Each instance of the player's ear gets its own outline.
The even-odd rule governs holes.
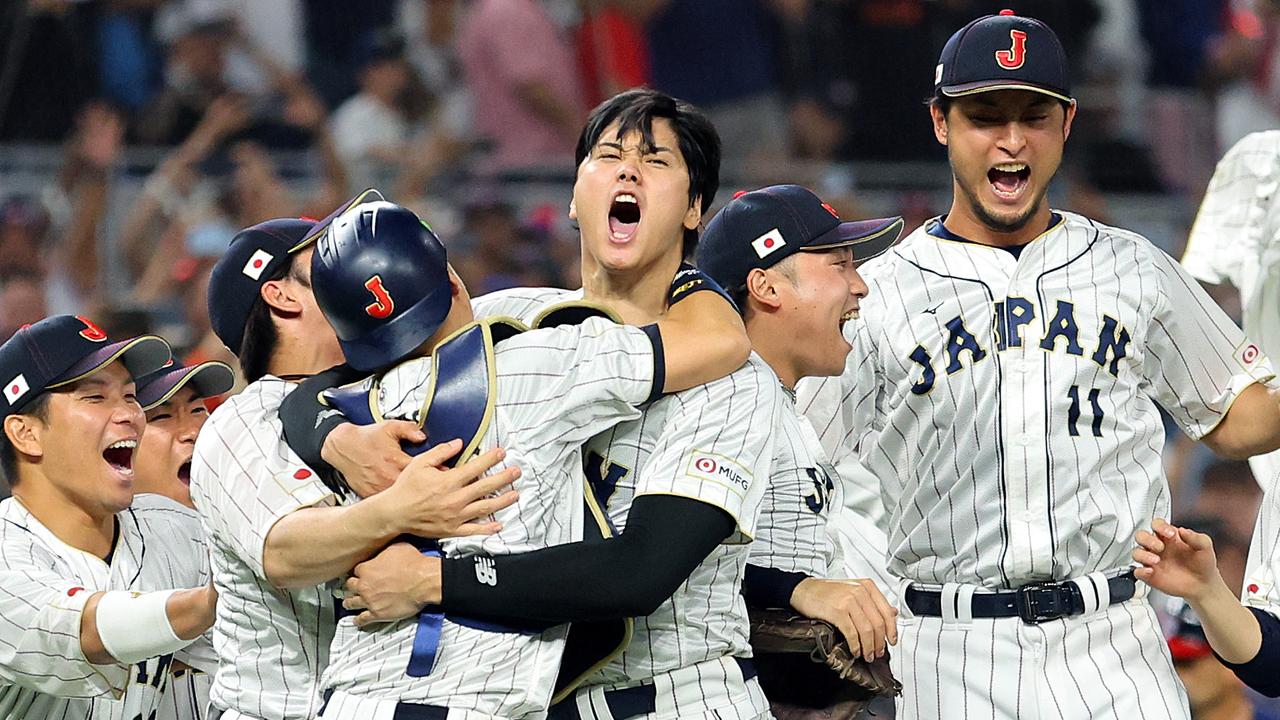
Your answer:
[[[691,230],[698,229],[702,216],[701,206],[701,196],[696,196],[686,212],[683,221],[683,225],[686,229]]]
[[[4,423],[4,431],[9,441],[17,452],[30,457],[43,457],[43,451],[41,439],[45,426],[39,419],[32,415],[17,414],[6,417]]]
[[[283,279],[270,280],[263,284],[260,290],[260,295],[271,310],[288,315],[295,315],[301,312],[304,307],[297,296],[298,288],[297,283],[288,283]]]
[[[568,207],[568,215],[569,219],[575,221],[577,220],[576,207],[575,201],[572,198]]]
[[[929,103],[929,108],[936,140],[943,145],[947,145],[947,133],[948,129],[946,116],[936,103]]]
[[[750,271],[746,280],[746,287],[748,296],[753,299],[765,309],[775,310],[781,307],[782,301],[778,291],[776,282],[777,273],[755,268]]]
[[[1064,130],[1063,128],[1064,141],[1069,137],[1072,125],[1077,109],[1077,102],[1073,99],[1069,104],[1065,105]]]

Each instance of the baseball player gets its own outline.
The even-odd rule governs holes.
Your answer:
[[[1271,299],[1280,293],[1280,219],[1280,194],[1275,193],[1276,183],[1280,181],[1280,130],[1250,134],[1234,145],[1220,161],[1209,184],[1189,236],[1182,264],[1190,274],[1203,281],[1216,284],[1228,282],[1239,290],[1242,306],[1242,322],[1245,332],[1271,357],[1280,351],[1280,318]],[[1268,491],[1280,473],[1280,455],[1268,454],[1250,458],[1249,462],[1260,485]]]
[[[645,329],[615,324],[602,318],[527,332],[497,342],[492,325],[475,323],[466,289],[447,264],[445,250],[431,230],[409,210],[386,202],[360,204],[337,219],[318,243],[312,264],[317,300],[336,329],[349,364],[359,371],[389,369],[365,384],[369,398],[360,397],[357,406],[375,409],[374,417],[397,417],[422,421],[447,412],[429,428],[434,436],[451,429],[472,447],[505,447],[508,464],[520,467],[520,502],[496,515],[504,529],[492,536],[453,539],[439,544],[445,556],[497,555],[571,542],[583,538],[582,442],[640,413],[637,408],[664,393],[682,390],[728,373],[745,361],[749,346],[730,302],[702,292]],[[446,613],[440,620],[433,649],[422,648],[422,618],[413,618],[368,631],[359,630],[351,616],[340,620],[323,683],[329,695],[323,718],[366,718],[391,705],[401,714],[438,712],[465,717],[517,717],[546,712],[567,626],[521,634]],[[472,376],[492,378],[486,383],[455,389]],[[484,419],[475,426],[461,426],[468,413]]]
[[[653,402],[639,418],[594,437],[584,446],[586,476],[616,535],[607,542],[573,543],[522,554],[447,558],[442,564],[433,558],[377,558],[356,570],[358,604],[405,596],[404,586],[443,575],[443,608],[511,621],[562,622],[636,615],[634,634],[626,650],[585,679],[582,687],[552,709],[552,717],[681,718],[767,718],[769,709],[751,663],[746,610],[739,591],[769,469],[782,392],[772,369],[754,353],[745,365],[727,377]],[[525,289],[476,298],[476,314],[534,318],[548,305],[562,300],[608,301],[629,324],[649,323],[665,314],[672,291],[685,286],[679,265],[697,243],[697,228],[718,187],[719,141],[713,126],[692,106],[652,90],[631,90],[605,101],[591,113],[576,148],[578,168],[569,215],[581,226],[583,289],[576,291]],[[370,617],[398,617],[404,610],[398,601],[388,600],[386,614],[371,608]],[[411,600],[439,601],[439,586]]]
[[[135,397],[134,379],[155,370],[170,359],[168,344],[153,335],[113,343],[97,325],[81,317],[60,314],[23,328],[0,348],[0,377],[4,377],[3,410],[4,433],[0,440],[0,468],[14,495],[0,503],[0,693],[0,718],[82,718],[120,720],[153,717],[176,656],[212,624],[215,602],[195,514],[174,502],[134,503],[132,462],[145,419]]]
[[[146,416],[146,425],[134,454],[133,465],[136,495],[133,506],[135,510],[145,506],[168,504],[159,498],[172,500],[193,509],[189,493],[190,467],[195,440],[208,414],[203,399],[216,397],[231,390],[234,384],[234,373],[228,365],[211,361],[192,366],[170,364],[136,380],[136,396]],[[155,720],[202,720],[205,716],[212,676],[179,660],[171,663],[172,676],[162,695]],[[211,633],[206,633],[207,641],[189,647],[187,653],[198,647],[207,654],[202,658],[208,668],[216,668],[217,661],[212,652]],[[203,540],[199,545],[201,556],[206,555]]]
[[[855,266],[888,250],[902,233],[901,217],[842,223],[834,210],[809,190],[793,185],[779,185],[738,195],[710,221],[697,249],[697,266],[736,295],[753,347],[776,372],[785,388],[792,390],[801,377],[839,376],[850,346],[841,333],[844,323],[855,318],[866,288]],[[794,393],[785,395],[770,477],[743,585],[748,604],[760,608],[792,608],[804,615],[828,621],[841,630],[852,650],[871,660],[885,652],[885,643],[896,638],[895,614],[873,579],[842,583],[829,578],[847,577],[827,522],[833,509],[842,506],[842,487],[810,423],[796,410]]]
[[[411,462],[392,486],[351,507],[335,507],[335,494],[285,444],[276,411],[299,380],[342,361],[336,338],[317,307],[310,286],[310,255],[315,236],[334,216],[319,223],[285,219],[268,221],[239,232],[212,272],[209,293],[210,322],[221,340],[236,352],[250,386],[217,408],[202,428],[192,457],[191,494],[211,548],[215,583],[224,599],[213,633],[219,663],[210,693],[213,717],[299,720],[312,718],[320,711],[319,676],[326,663],[335,620],[332,593],[323,586],[404,531],[431,538],[496,531],[495,525],[468,523],[516,500],[512,494],[485,498],[513,479],[503,472],[472,483],[502,456],[496,450],[443,474],[431,467],[449,456],[429,452]],[[411,423],[374,426],[354,444],[425,439]]]
[[[192,456],[195,440],[209,413],[203,401],[230,391],[234,384],[234,373],[225,363],[210,361],[191,366],[169,365],[137,380],[136,391],[138,401],[146,415],[146,426],[134,455],[135,490],[137,494],[153,493],[167,497],[187,507],[193,507],[189,491]]]
[[[1187,717],[1186,701],[1142,586],[1129,568],[1131,535],[1169,509],[1169,492],[1160,461],[1163,433],[1157,403],[1191,436],[1234,458],[1271,450],[1280,442],[1280,404],[1264,383],[1274,377],[1271,365],[1180,266],[1142,237],[1049,207],[1044,198],[1075,116],[1060,43],[1050,28],[1035,20],[1005,12],[975,20],[952,36],[941,54],[930,111],[936,138],[946,146],[955,182],[950,213],[927,222],[893,250],[860,269],[869,286],[845,374],[834,389],[843,397],[852,446],[883,485],[883,498],[890,511],[890,571],[904,581],[894,672],[905,688],[900,717]]]

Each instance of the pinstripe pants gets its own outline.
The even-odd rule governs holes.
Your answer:
[[[904,603],[899,618],[899,641],[891,657],[893,671],[904,687],[897,704],[897,720],[952,718],[985,718],[1017,720],[1071,720],[1077,718],[1131,720],[1190,720],[1185,689],[1177,676],[1153,610],[1142,592],[1139,597],[1083,615],[1032,625],[1015,618],[956,620],[913,616]]]

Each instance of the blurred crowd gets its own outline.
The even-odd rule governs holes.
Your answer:
[[[375,186],[428,218],[450,246],[451,258],[474,295],[517,285],[577,286],[579,250],[566,214],[574,141],[590,106],[624,88],[649,84],[706,109],[724,138],[725,176],[744,186],[782,180],[810,184],[848,215],[860,211],[858,170],[868,163],[942,160],[923,107],[941,45],[956,26],[1006,6],[1051,24],[1066,45],[1079,105],[1057,205],[1107,220],[1107,193],[1157,193],[1176,199],[1185,228],[1221,152],[1250,131],[1280,127],[1280,0],[359,0],[16,0],[0,5],[0,338],[49,313],[90,313],[115,336],[160,330],[188,360],[234,360],[211,333],[204,301],[208,270],[237,229],[275,216],[321,217],[361,188]],[[1217,461],[1173,431],[1167,454],[1177,518],[1214,534],[1226,573],[1239,584],[1260,492],[1245,463]],[[42,144],[62,148],[60,166],[38,190],[4,188],[7,148]],[[907,215],[908,228],[943,210],[900,176],[901,205],[883,210]],[[555,194],[525,192],[529,178],[563,184]],[[148,161],[133,161],[139,148],[157,148]],[[1234,297],[1217,296],[1234,313]]]

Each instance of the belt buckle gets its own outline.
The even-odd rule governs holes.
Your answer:
[[[1035,625],[1065,617],[1072,614],[1072,609],[1064,591],[1066,583],[1055,581],[1040,581],[1019,587],[1015,592],[1015,606],[1018,616],[1024,623]]]

